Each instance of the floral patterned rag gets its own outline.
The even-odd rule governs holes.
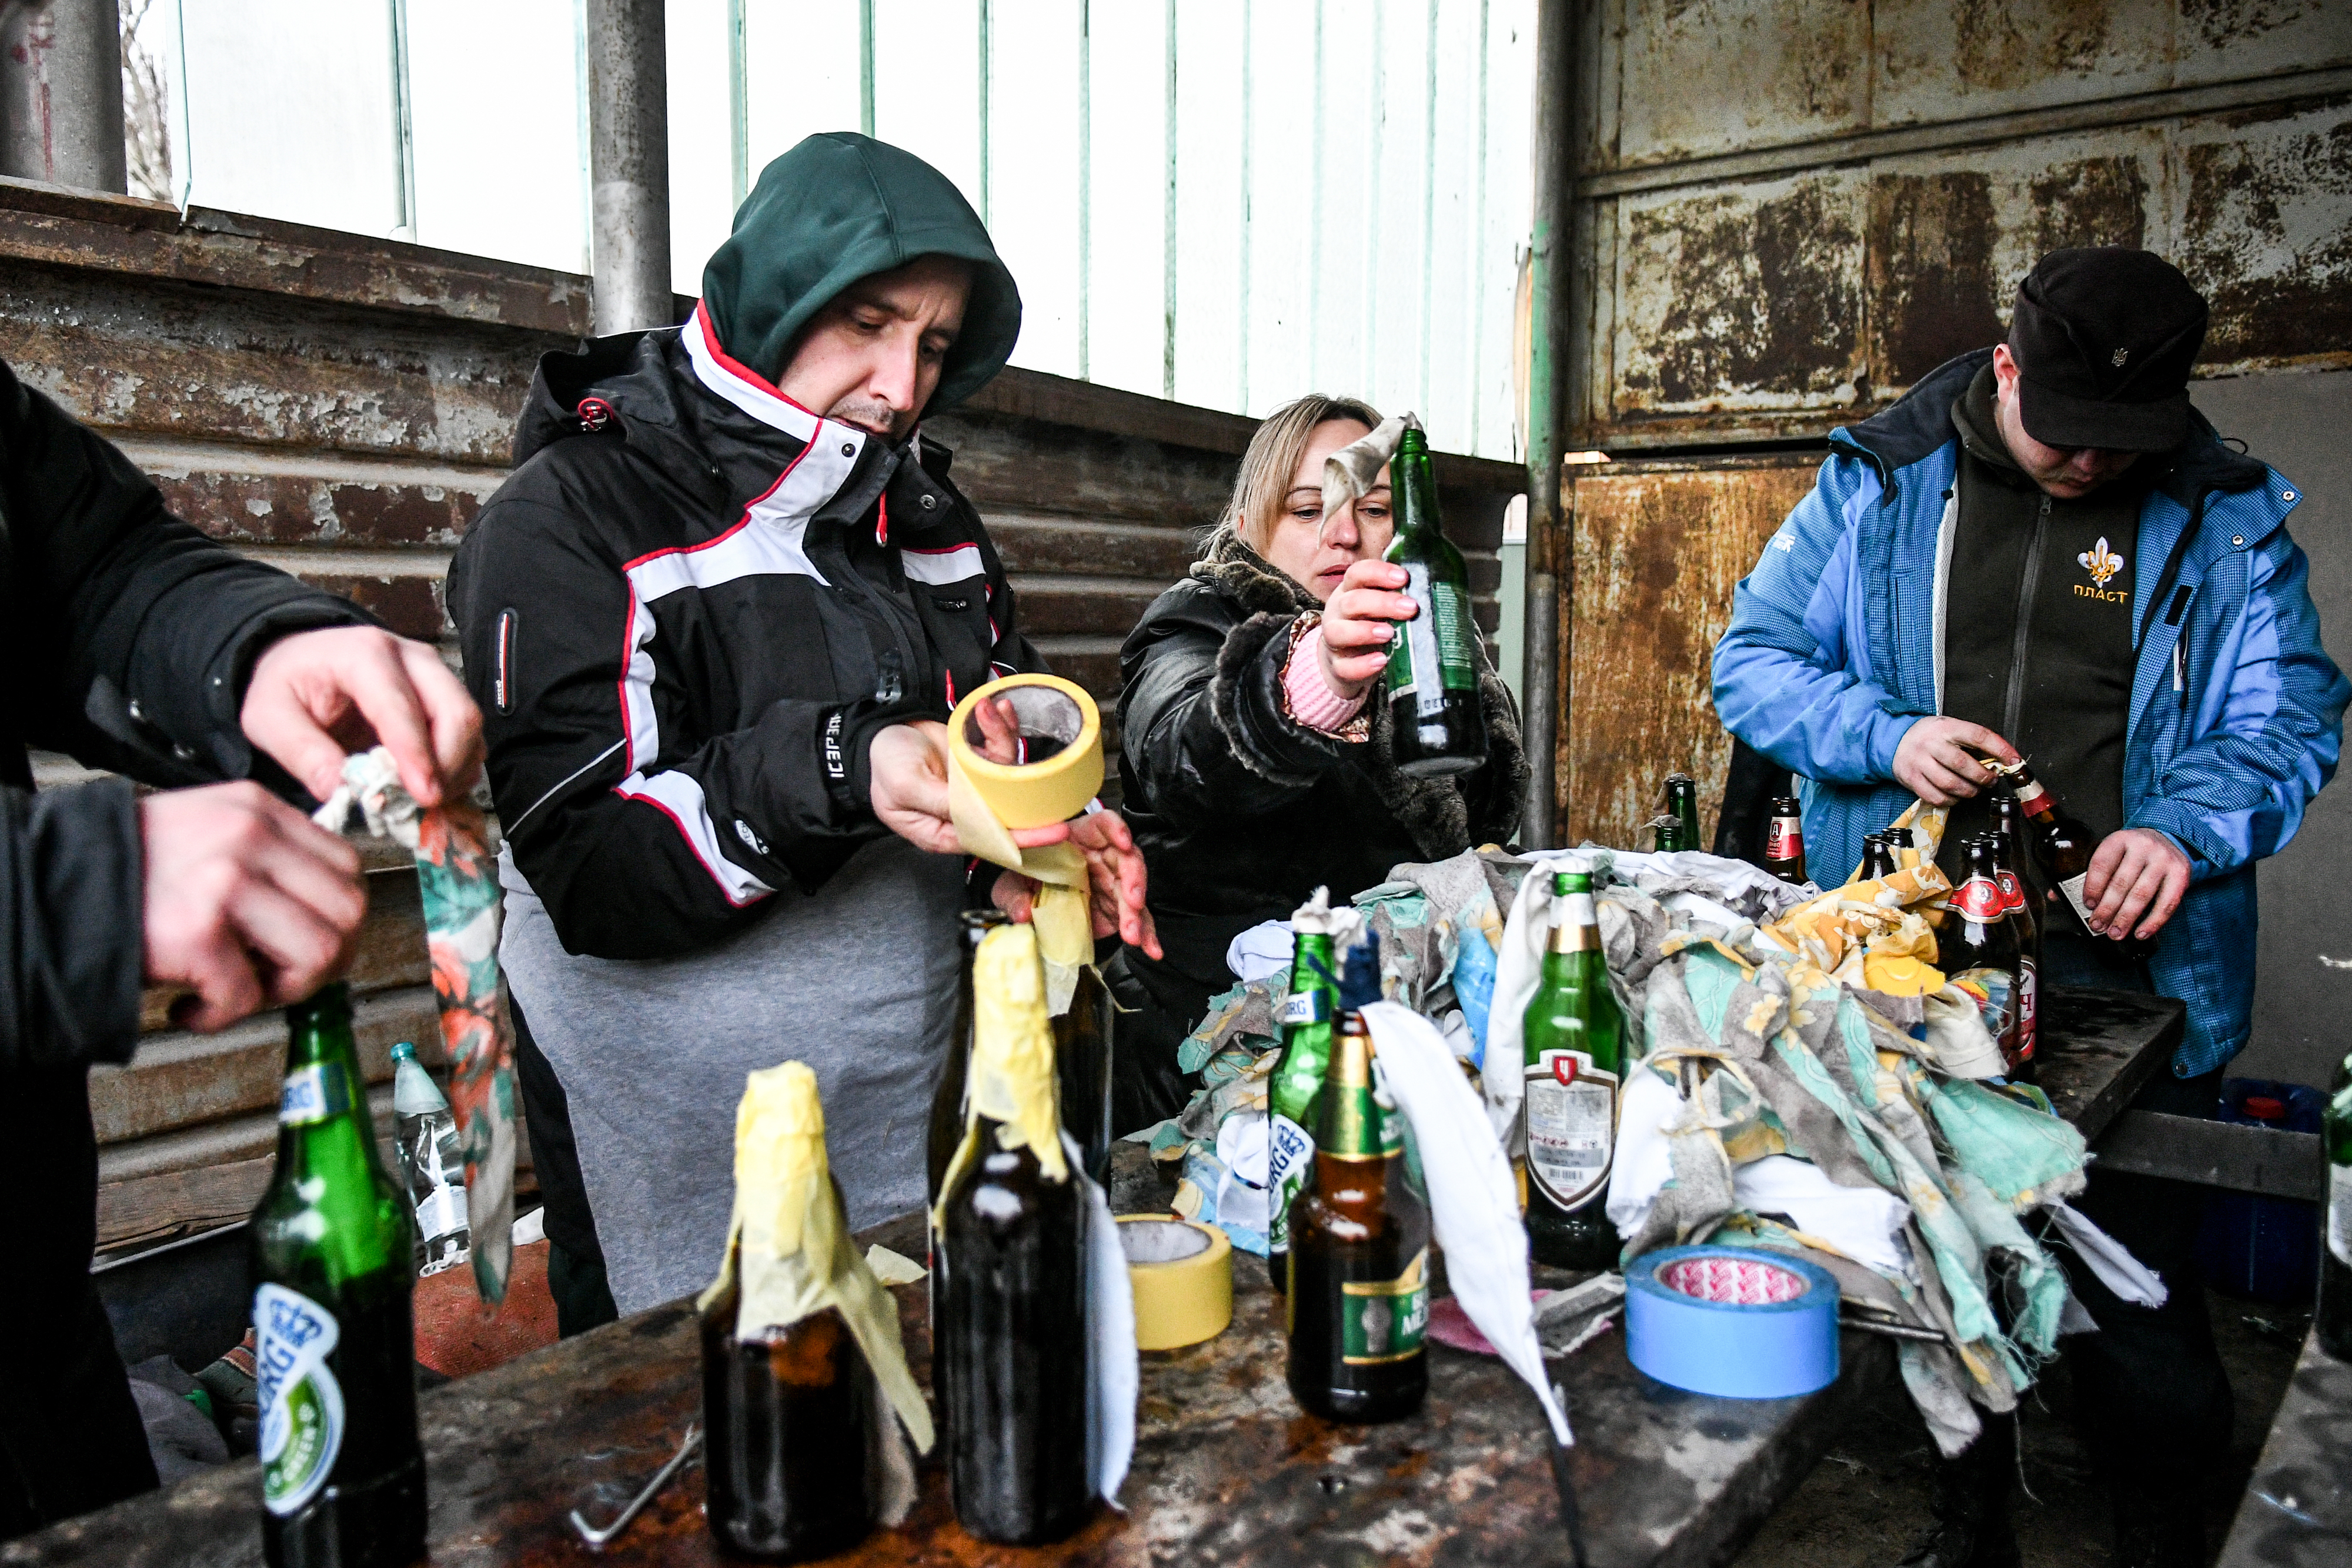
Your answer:
[[[488,843],[486,819],[470,802],[454,801],[430,810],[420,807],[401,783],[389,752],[381,747],[346,758],[342,784],[315,815],[320,824],[340,833],[356,804],[372,833],[392,838],[415,853],[443,1042],[450,1067],[449,1097],[465,1159],[471,1256],[479,1296],[493,1306],[503,1301],[511,1264],[518,1108],[510,1030],[501,1000],[498,953],[502,905],[495,853]]]

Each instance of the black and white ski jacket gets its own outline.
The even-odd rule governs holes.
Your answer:
[[[448,605],[461,633],[467,683],[485,715],[490,784],[514,862],[545,906],[567,951],[618,959],[673,956],[701,946],[756,918],[761,902],[788,883],[812,892],[882,829],[868,806],[867,752],[873,734],[892,722],[947,717],[958,695],[999,674],[1044,667],[1015,629],[1013,594],[976,511],[948,480],[950,453],[917,434],[902,445],[807,412],[723,350],[704,310],[683,328],[616,337],[542,359],[517,434],[514,470],[470,527],[449,571]]]

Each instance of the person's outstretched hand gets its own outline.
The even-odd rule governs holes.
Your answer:
[[[1990,779],[1975,753],[1988,754],[2004,764],[2016,764],[2021,758],[2005,739],[1987,727],[1954,718],[1933,716],[1916,721],[1901,739],[1893,765],[1896,780],[1931,806],[1948,806],[1958,800],[1976,796]]]
[[[265,1008],[300,1000],[341,969],[367,907],[354,849],[254,783],[247,781],[151,794],[139,802],[143,853],[143,971],[149,984],[185,986],[195,994],[173,1007],[174,1022],[204,1032],[222,1029]]]
[[[1157,959],[1164,956],[1146,899],[1147,876],[1143,860],[1121,815],[1104,809],[1074,819],[1067,824],[1070,841],[1085,854],[1088,866],[1092,934],[1098,939],[1115,935]],[[992,896],[995,905],[1016,922],[1031,919],[1039,883],[1029,877],[1008,870],[998,877]]]
[[[947,726],[933,720],[920,720],[887,727],[874,736],[868,751],[869,800],[877,819],[886,828],[923,850],[938,853],[964,852],[950,820],[948,800]],[[1025,849],[1063,841],[1072,836],[1069,823],[1055,823],[1040,828],[1013,831],[1015,844]]]
[[[430,646],[372,627],[345,627],[298,632],[270,644],[255,664],[240,712],[241,726],[248,740],[278,761],[314,796],[323,800],[339,786],[345,757],[381,743],[392,753],[403,783],[421,805],[430,807],[469,790],[480,770],[483,750],[481,716],[463,686]]]

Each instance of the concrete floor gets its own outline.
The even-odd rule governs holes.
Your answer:
[[[1916,1412],[1898,1385],[1857,1414],[1833,1441],[1827,1458],[1734,1562],[1737,1568],[1892,1568],[1911,1547],[1930,1517],[1930,1446]],[[2068,1419],[2068,1386],[2063,1370],[2053,1369],[2036,1398],[2027,1403],[2023,1433],[2023,1481],[2033,1496],[2018,1498],[2015,1516],[2025,1568],[2106,1568],[2112,1525],[2106,1504],[2091,1481],[2087,1463]],[[2234,1394],[2235,1424],[2228,1469],[2212,1479],[2206,1499],[2208,1546],[2218,1552],[2294,1364],[2308,1322],[2306,1314],[2208,1293],[2216,1338]]]

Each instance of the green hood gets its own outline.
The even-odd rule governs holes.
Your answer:
[[[1023,309],[1014,280],[997,255],[982,223],[950,180],[921,160],[900,149],[854,132],[813,134],[766,166],[735,218],[730,237],[714,252],[704,272],[703,298],[721,345],[730,356],[772,381],[783,371],[801,331],[822,307],[855,282],[929,254],[954,256],[973,264],[972,289],[961,329],[925,413],[949,409],[981,388],[1003,367],[1017,340]]]

